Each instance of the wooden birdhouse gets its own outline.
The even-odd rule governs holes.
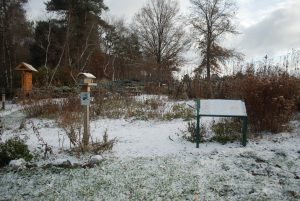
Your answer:
[[[79,73],[78,76],[79,81],[79,85],[94,86],[98,85],[95,82],[96,77],[90,73]]]
[[[29,64],[22,62],[22,63],[18,65],[15,69],[16,71],[20,71],[21,73],[21,84],[22,92],[25,94],[23,95],[28,95],[32,90],[33,85],[32,84],[32,73],[37,72],[39,72],[36,69]]]

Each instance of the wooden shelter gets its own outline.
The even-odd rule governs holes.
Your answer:
[[[17,71],[21,71],[21,81],[22,87],[21,85],[22,91],[25,95],[29,94],[32,90],[32,73],[34,72],[38,72],[34,67],[29,64],[22,62],[22,63],[18,65],[15,69]]]

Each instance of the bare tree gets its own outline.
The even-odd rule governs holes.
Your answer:
[[[147,4],[135,15],[133,26],[135,31],[136,32],[144,54],[148,59],[153,59],[157,66],[154,67],[157,74],[160,82],[167,79],[167,76],[170,76],[172,71],[178,70],[178,67],[181,61],[180,53],[187,49],[189,45],[189,39],[186,38],[184,28],[182,23],[180,23],[179,9],[177,1],[171,0],[149,0]]]
[[[192,4],[193,8],[191,18],[191,22],[193,26],[195,33],[198,47],[202,55],[202,60],[199,67],[196,71],[201,72],[205,67],[207,75],[207,79],[210,80],[211,71],[217,72],[220,68],[220,63],[224,63],[229,59],[233,57],[241,58],[243,56],[237,53],[233,50],[222,47],[219,43],[221,38],[228,34],[237,34],[236,28],[233,24],[232,21],[235,15],[236,10],[236,6],[233,0],[189,0]]]

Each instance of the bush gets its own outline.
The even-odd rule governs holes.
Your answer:
[[[261,75],[250,74],[240,77],[234,77],[227,79],[223,85],[223,90],[225,93],[226,98],[233,99],[241,99],[245,101],[252,131],[255,132],[267,131],[276,132],[280,132],[285,129],[284,125],[291,119],[296,108],[296,104],[298,89],[297,79],[288,75],[289,74],[281,73],[283,74]]]
[[[82,113],[72,112],[66,112],[61,114],[57,121],[59,125],[65,132],[70,141],[70,148],[71,146],[76,147],[80,147],[78,148],[83,149],[82,140],[82,135],[83,137],[82,130],[82,122],[83,116],[82,118]]]
[[[186,121],[190,120],[196,117],[195,116],[193,109],[189,108],[187,108],[185,104],[174,104],[169,112],[163,115],[163,119],[166,120],[170,120],[182,118],[183,119]]]
[[[100,96],[95,96],[95,100],[91,106],[91,114],[93,118],[102,117],[115,119],[122,118],[133,118],[137,120],[147,120],[152,119],[167,120],[171,120],[181,118],[188,120],[194,117],[194,112],[191,108],[187,108],[185,104],[180,104],[180,103],[172,105],[171,107],[163,101],[159,99],[154,98],[143,100],[138,100],[133,97],[114,95],[107,97],[102,96],[98,95]]]
[[[60,100],[47,99],[34,102],[31,102],[31,104],[25,105],[23,111],[26,115],[26,117],[31,118],[35,118],[39,117],[56,119],[62,115],[63,114],[70,112],[81,112],[82,110],[82,106],[81,108],[79,97],[70,97]]]
[[[12,138],[14,139],[10,139],[5,142],[0,144],[0,167],[2,167],[6,165],[12,160],[23,158],[24,159],[27,161],[29,161],[31,160],[33,156],[31,155],[27,145],[21,139],[17,138]]]
[[[189,121],[186,130],[187,131],[183,131],[183,138],[188,141],[195,143],[196,141],[196,123],[191,121]],[[202,123],[200,126],[200,143],[205,142],[205,138],[204,140],[205,135],[207,132],[206,128]]]
[[[239,120],[231,119],[221,119],[221,121],[217,123],[212,125],[212,129],[215,135],[209,140],[218,142],[222,144],[227,144],[225,143],[231,142],[231,143],[239,139],[240,139],[241,133],[242,124]]]
[[[95,154],[101,154],[107,151],[111,151],[114,145],[118,142],[117,139],[118,138],[110,139],[109,141],[108,137],[108,133],[106,129],[103,136],[103,141],[101,142],[92,142],[89,148],[90,151]]]
[[[296,97],[296,104],[298,112],[300,112],[300,79],[298,79],[298,83],[297,86],[298,84],[298,89]]]
[[[221,144],[225,144],[229,142],[233,142],[239,139],[240,139],[242,126],[242,122],[239,121],[241,120],[225,119],[221,119],[221,121],[217,123],[212,123],[211,127],[214,134],[213,137],[211,132],[212,131],[205,126],[206,125],[201,124],[200,127],[200,143],[208,142],[212,142],[213,141],[221,143]],[[196,141],[196,122],[188,122],[188,123],[187,127],[185,131],[183,131],[183,138],[188,141],[195,143]]]
[[[55,117],[58,112],[60,109],[60,104],[57,102],[50,100],[44,100],[46,101],[41,101],[33,102],[29,105],[24,107],[23,111],[28,118],[45,117],[52,118],[50,117]]]

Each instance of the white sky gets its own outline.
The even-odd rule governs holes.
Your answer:
[[[233,47],[245,54],[247,60],[255,60],[262,59],[267,54],[272,57],[287,53],[289,51],[293,48],[298,50],[300,47],[300,0],[236,0],[239,8],[237,15],[238,28],[241,34],[233,37],[227,37],[224,43],[227,47]],[[104,15],[112,15],[121,18],[128,19],[125,21],[129,22],[134,15],[146,2],[146,0],[104,0],[105,4],[109,7],[109,11]],[[43,3],[47,0],[29,0],[29,4],[27,6],[27,16],[32,20],[47,19],[47,14]],[[189,0],[178,0],[181,8],[181,12],[185,13],[189,13],[189,9],[190,5]]]

